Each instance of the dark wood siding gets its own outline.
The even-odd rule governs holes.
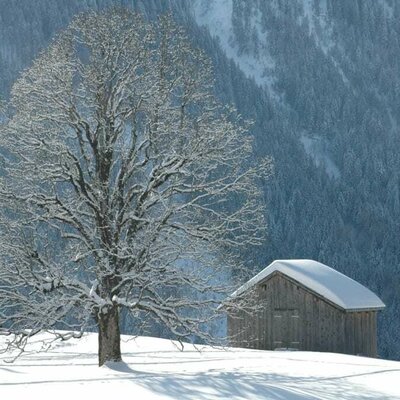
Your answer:
[[[377,311],[364,311],[362,312],[352,312],[346,313],[345,324],[346,347],[345,352],[351,354],[357,354],[375,357],[377,356]]]
[[[262,309],[252,313],[237,310],[228,312],[228,332],[231,346],[246,347],[259,349],[294,348],[302,350],[335,352],[351,354],[360,354],[375,357],[377,353],[376,332],[376,311],[348,312],[343,310],[309,290],[299,283],[276,271],[267,281],[258,283],[255,296]]]

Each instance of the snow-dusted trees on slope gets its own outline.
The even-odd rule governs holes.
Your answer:
[[[119,321],[120,310],[124,308],[140,320],[150,318],[165,325],[175,337],[184,338],[193,333],[207,340],[204,326],[222,295],[231,288],[225,283],[232,267],[240,265],[237,255],[241,247],[258,244],[264,227],[261,198],[255,181],[269,172],[269,160],[252,166],[249,159],[252,144],[245,125],[235,113],[219,105],[213,97],[210,63],[199,50],[192,48],[180,30],[165,16],[152,25],[129,11],[80,15],[22,75],[13,87],[9,120],[1,135],[1,146],[6,159],[1,185],[2,221],[0,284],[0,330],[17,334],[16,342],[39,330],[62,326],[84,326],[90,320],[97,324],[99,332],[99,363],[121,359]]]

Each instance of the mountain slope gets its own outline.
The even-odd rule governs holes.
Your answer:
[[[222,2],[197,0],[194,9],[196,21],[215,36],[226,53],[248,77],[253,79],[268,96],[268,106],[247,104],[236,98],[236,104],[257,120],[255,132],[258,142],[258,152],[274,154],[276,175],[265,188],[269,210],[270,236],[262,255],[268,262],[281,257],[309,257],[325,262],[375,290],[382,296],[388,307],[381,320],[381,354],[388,357],[400,357],[399,346],[392,335],[399,327],[399,320],[400,242],[398,238],[400,225],[399,186],[400,182],[399,129],[399,87],[400,65],[397,55],[399,50],[399,3],[387,1],[336,2],[302,1],[258,1],[224,0],[223,4],[227,14],[222,13]],[[258,91],[254,91],[254,97],[263,101]]]
[[[252,131],[256,141],[254,157],[273,155],[275,162],[275,174],[268,182],[260,182],[264,188],[269,234],[263,247],[243,255],[249,264],[249,277],[275,259],[288,258],[309,258],[318,260],[341,271],[367,286],[381,296],[387,307],[380,320],[380,356],[400,359],[400,341],[396,338],[400,325],[400,239],[400,155],[399,151],[400,89],[400,4],[395,1],[354,1],[338,0],[334,2],[278,0],[271,1],[219,0],[135,0],[71,0],[67,2],[60,0],[0,0],[0,92],[5,98],[20,69],[27,67],[32,59],[77,12],[115,5],[132,7],[152,18],[168,10],[186,28],[194,43],[204,48],[214,62],[217,94],[223,102],[234,103],[244,117],[254,120]]]

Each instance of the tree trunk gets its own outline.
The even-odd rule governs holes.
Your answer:
[[[100,313],[98,317],[98,322],[99,336],[98,334],[99,345],[98,354],[99,366],[102,366],[105,362],[110,361],[117,362],[122,360],[121,356],[120,343],[119,311],[117,306],[110,307],[106,314]]]

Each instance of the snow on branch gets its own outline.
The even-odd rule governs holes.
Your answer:
[[[1,129],[0,147],[7,156],[0,187],[2,238],[0,244],[2,259],[0,270],[0,325],[2,329],[17,332],[27,329],[34,331],[64,325],[81,326],[91,319],[99,325],[117,309],[125,309],[133,315],[145,315],[164,325],[179,339],[194,334],[209,340],[205,325],[224,296],[234,288],[233,274],[242,264],[238,249],[262,243],[265,227],[263,198],[257,182],[271,174],[270,159],[253,159],[249,126],[233,109],[220,105],[213,95],[211,64],[202,51],[193,48],[181,30],[167,16],[154,23],[147,22],[139,15],[115,10],[107,13],[90,13],[79,16],[51,44],[21,76],[13,86],[11,102],[12,116]]]

